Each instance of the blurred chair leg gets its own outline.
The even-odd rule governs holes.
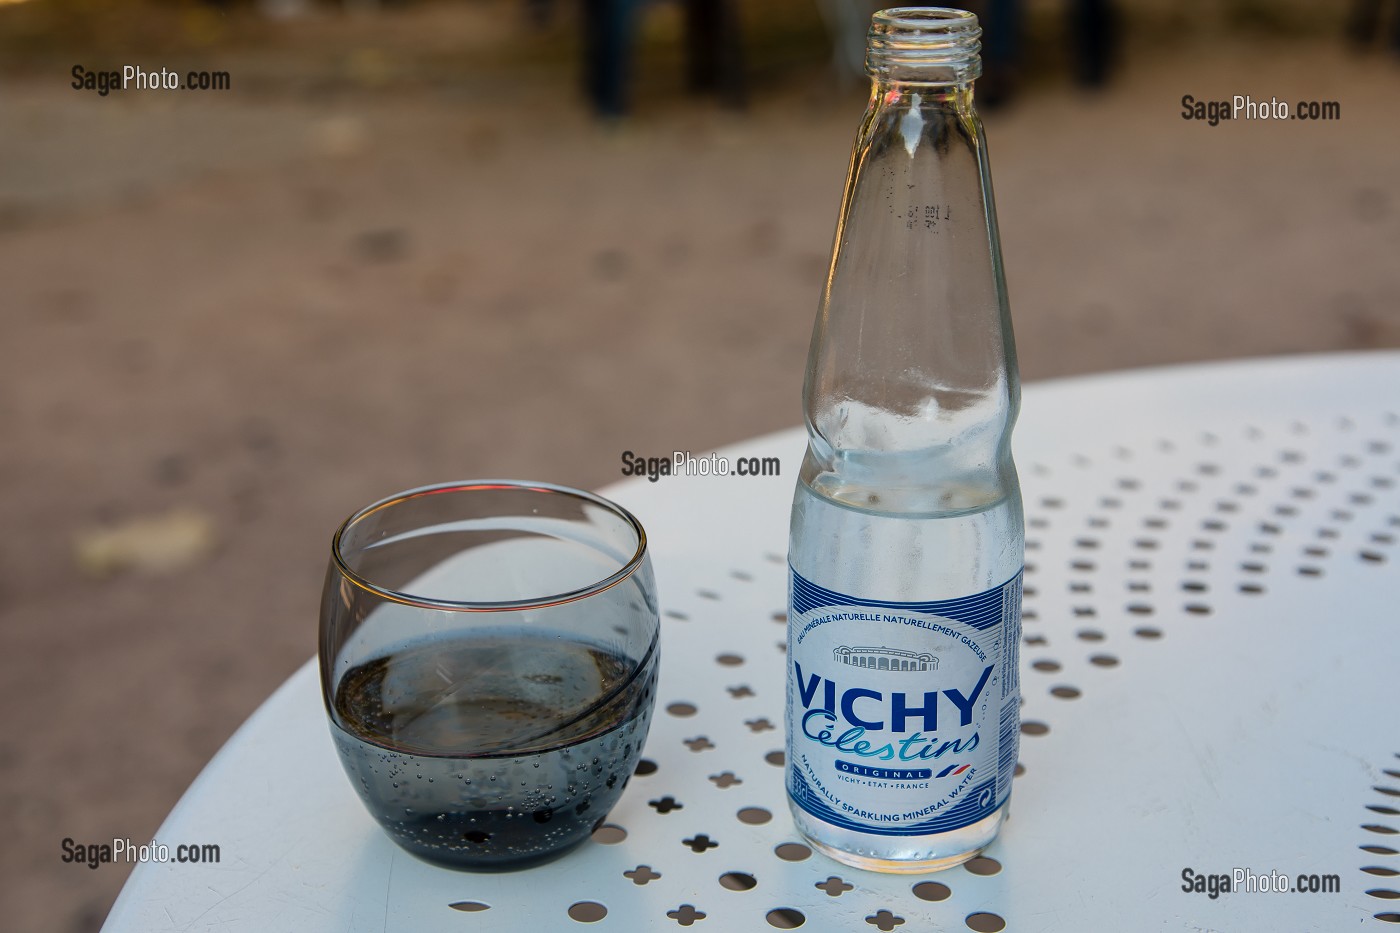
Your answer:
[[[983,76],[978,85],[979,100],[991,108],[1006,102],[1014,95],[1019,78],[1020,50],[1021,0],[988,0],[984,10],[979,10],[983,19]]]
[[[747,93],[743,57],[741,24],[736,4],[731,0],[684,0],[689,87],[694,93],[715,92],[726,105],[740,109],[745,105]]]
[[[585,89],[597,113],[604,117],[623,117],[628,110],[627,87],[630,70],[633,18],[633,0],[583,0],[583,9]]]
[[[1076,64],[1077,76],[1081,84],[1092,87],[1100,87],[1106,84],[1114,51],[1116,28],[1116,12],[1110,0],[1073,0],[1071,15],[1073,32],[1077,48]]]
[[[1353,0],[1346,23],[1346,32],[1349,40],[1359,46],[1369,45],[1377,33],[1381,14],[1382,0]]]

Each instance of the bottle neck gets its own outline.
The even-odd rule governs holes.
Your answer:
[[[941,8],[910,7],[884,10],[874,15],[868,37],[866,70],[876,84],[889,83],[958,87],[971,84],[981,73],[980,48],[981,30],[976,16],[964,10]]]
[[[974,84],[970,81],[957,84],[935,84],[884,79],[873,77],[870,106],[871,110],[902,109],[916,104],[921,109],[941,109],[963,114],[972,112],[974,103]]]

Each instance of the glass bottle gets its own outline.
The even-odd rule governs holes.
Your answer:
[[[796,825],[818,849],[847,864],[882,871],[925,872],[965,862],[992,841],[1005,818],[1019,735],[1018,653],[1025,522],[1009,438],[1019,405],[1019,386],[983,127],[973,106],[981,33],[975,16],[962,10],[902,7],[874,15],[866,60],[873,91],[855,143],[806,373],[803,403],[810,437],[797,488],[791,522],[787,721],[788,793]]]

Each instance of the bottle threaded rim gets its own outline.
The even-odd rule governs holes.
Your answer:
[[[901,7],[883,10],[874,14],[868,36],[866,71],[873,76],[889,75],[897,71],[909,77],[928,72],[927,80],[968,80],[980,74],[981,29],[976,15],[966,10],[934,7]]]

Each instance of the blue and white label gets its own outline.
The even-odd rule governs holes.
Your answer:
[[[788,793],[797,805],[815,818],[845,829],[882,835],[920,835],[952,831],[976,823],[1003,805],[1009,794],[1019,738],[1019,649],[1022,575],[983,593],[956,599],[914,603],[861,599],[824,589],[790,569],[787,706]]]

